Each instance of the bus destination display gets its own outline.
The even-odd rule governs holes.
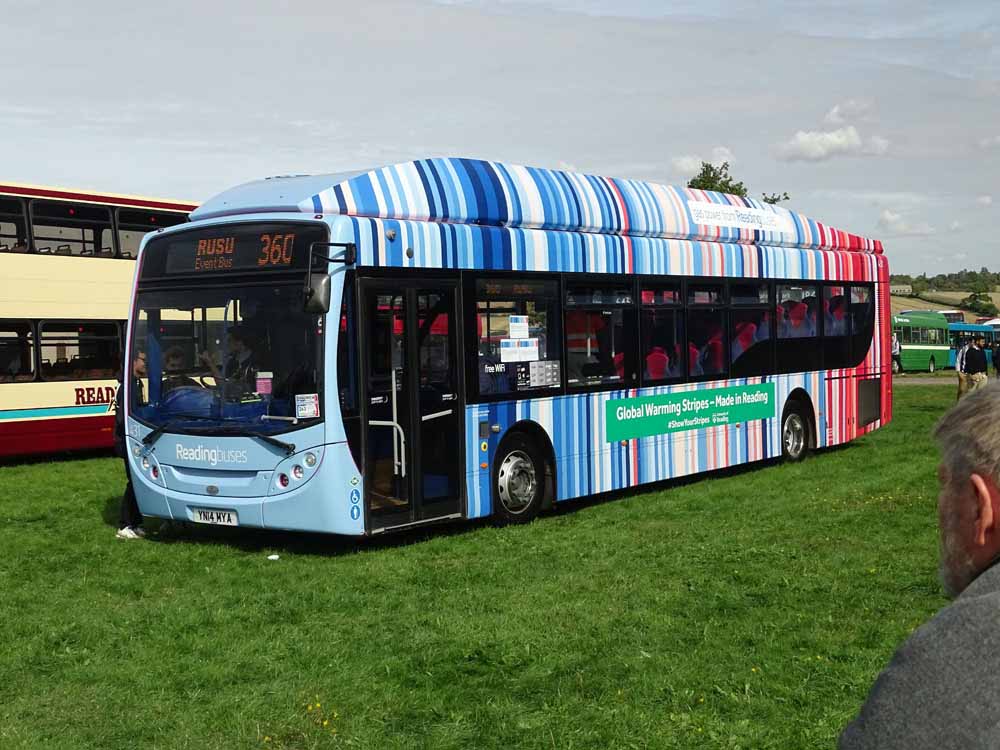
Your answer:
[[[305,266],[311,242],[322,239],[312,227],[258,226],[230,227],[226,234],[183,233],[163,238],[165,249],[162,271],[168,275],[185,274],[213,274],[217,273],[280,270]]]

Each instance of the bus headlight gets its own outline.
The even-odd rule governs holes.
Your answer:
[[[141,460],[141,466],[144,471],[148,471],[150,466],[150,462],[147,456],[143,456]]]
[[[298,490],[316,474],[322,461],[324,448],[320,446],[312,448],[305,452],[301,452],[286,458],[275,466],[268,494],[272,496]]]

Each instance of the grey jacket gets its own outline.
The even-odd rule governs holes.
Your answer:
[[[1000,748],[1000,565],[995,565],[982,573],[960,596],[912,634],[896,652],[889,664],[876,680],[857,718],[844,729],[837,746],[842,750],[881,749],[934,750]]]

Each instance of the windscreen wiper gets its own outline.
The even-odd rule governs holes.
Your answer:
[[[201,415],[187,414],[176,414],[174,417],[150,432],[142,439],[142,443],[150,448],[164,433],[169,431],[182,422],[192,420],[217,421],[218,418]]]

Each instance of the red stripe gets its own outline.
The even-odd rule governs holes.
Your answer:
[[[37,188],[0,184],[0,193],[31,197],[43,197],[56,199],[142,208],[151,208],[189,213],[195,209],[198,205],[172,201],[121,197],[47,188]]]
[[[14,456],[88,449],[113,448],[114,415],[101,415],[90,417],[65,418],[25,421],[12,421],[0,423],[0,456]]]

